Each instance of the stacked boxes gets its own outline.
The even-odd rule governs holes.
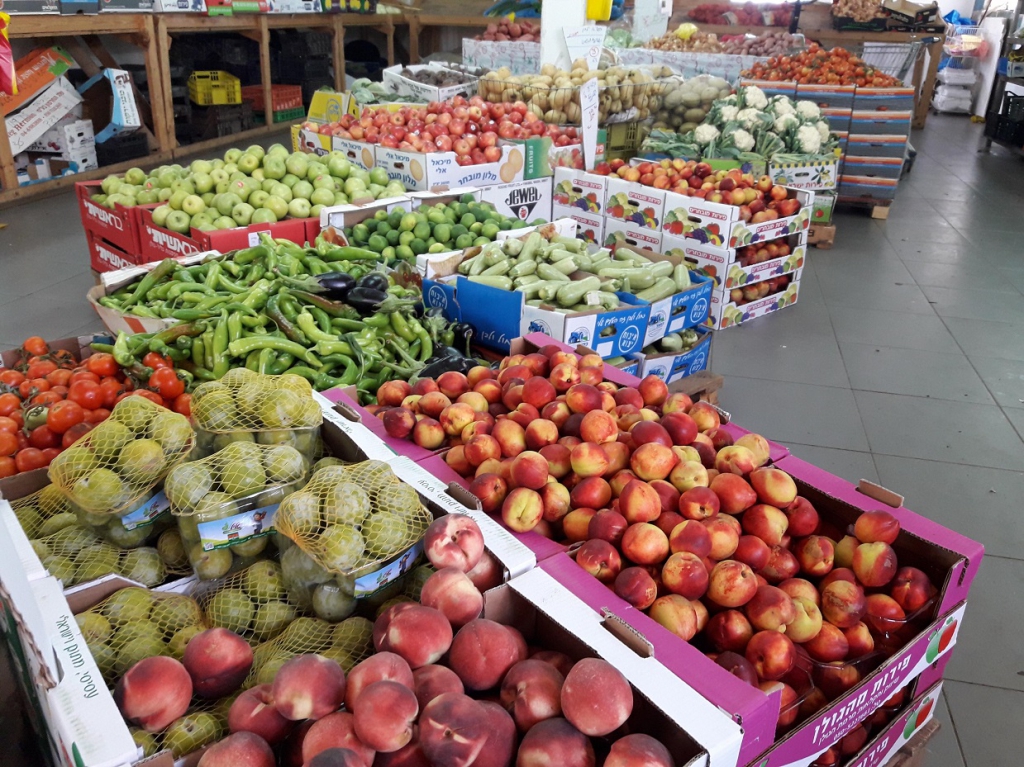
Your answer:
[[[911,127],[914,105],[914,89],[902,87],[888,88],[857,88],[851,117],[845,163],[841,174],[839,193],[841,197],[889,201],[895,197]]]

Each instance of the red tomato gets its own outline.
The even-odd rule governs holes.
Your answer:
[[[18,471],[14,458],[6,456],[0,457],[0,478],[4,478],[14,476]]]
[[[40,360],[29,363],[26,373],[28,378],[43,378],[52,373],[58,369],[57,364],[50,360]]]
[[[96,353],[87,358],[84,362],[86,369],[101,377],[112,376],[116,375],[120,368],[112,354],[106,353]]]
[[[184,393],[177,396],[172,403],[172,410],[187,417],[191,417],[191,399],[192,395],[189,393]]]
[[[29,471],[46,466],[46,460],[41,451],[36,448],[28,447],[19,451],[15,457],[16,466],[19,472]]]
[[[103,393],[98,383],[90,381],[77,381],[71,385],[68,395],[68,398],[86,409],[94,409],[102,406],[104,399]]]
[[[51,387],[50,392],[51,392],[59,396],[63,399],[67,397],[68,391],[68,386],[57,385]]]
[[[38,336],[33,336],[26,339],[22,348],[31,355],[40,356],[47,354],[50,351],[48,345],[45,340]]]
[[[72,371],[65,369],[59,369],[46,376],[46,378],[52,386],[68,386],[72,373]]]
[[[72,352],[58,349],[51,352],[49,356],[53,359],[60,368],[65,369],[72,370],[78,365],[78,361]]]
[[[65,449],[69,447],[95,427],[92,423],[82,422],[71,427],[62,435],[61,446]]]
[[[155,369],[162,367],[169,367],[173,368],[173,361],[167,356],[161,355],[155,352],[149,352],[143,357],[142,364],[147,367]]]
[[[121,399],[125,396],[139,396],[144,397],[161,406],[165,406],[163,398],[155,392],[143,389],[141,389],[123,395]]]
[[[66,400],[54,404],[49,410],[47,416],[47,427],[56,434],[63,434],[70,428],[84,421],[85,413],[82,407],[77,403],[70,400]]]
[[[20,410],[21,403],[21,399],[18,395],[11,393],[0,394],[0,416],[11,416],[12,413]]]
[[[9,369],[5,369],[0,374],[0,383],[13,387],[19,386],[25,379],[25,375],[18,371]]]
[[[172,400],[184,392],[185,386],[184,382],[178,377],[174,369],[169,367],[163,367],[155,370],[149,379],[148,386],[155,391],[160,394],[163,398]]]
[[[110,414],[110,409],[104,408],[97,408],[97,409],[85,411],[84,416],[84,422],[94,426],[106,420]]]
[[[0,417],[0,432],[7,432],[13,434],[18,431],[20,427],[14,419],[7,417]]]
[[[99,385],[100,389],[103,394],[103,407],[111,409],[118,400],[118,397],[126,391],[124,384],[113,378],[108,377],[102,380]]]
[[[78,369],[73,372],[69,380],[69,386],[81,380],[91,381],[98,384],[101,378],[94,373],[93,373],[85,369]]]
[[[48,466],[56,456],[62,452],[62,448],[53,447],[42,449],[42,456],[45,461],[44,465]]]
[[[29,434],[29,442],[31,446],[41,450],[43,449],[55,447],[60,443],[60,436],[44,425],[36,428]]]
[[[15,422],[19,430],[23,429],[24,423],[24,417],[22,412],[19,408],[18,410],[14,411],[6,417]]]
[[[29,379],[22,382],[19,387],[19,393],[23,399],[27,399],[38,393],[49,391],[51,387],[50,383],[43,378],[38,378],[34,379]]]
[[[13,456],[17,451],[19,446],[17,437],[15,433],[5,432],[0,432],[0,456]]]
[[[57,403],[63,401],[63,397],[59,394],[51,391],[47,391],[35,395],[29,402],[30,405],[35,406],[40,405],[49,406]]]

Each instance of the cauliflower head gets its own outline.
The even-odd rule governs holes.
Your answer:
[[[737,148],[744,152],[748,152],[753,150],[755,143],[754,137],[748,132],[742,129],[736,129],[730,134],[733,142]]]
[[[747,86],[741,90],[742,100],[744,105],[758,110],[762,110],[767,106],[768,100],[766,96],[762,90],[756,86]]]
[[[821,142],[824,143],[829,140],[831,133],[830,127],[827,121],[819,120],[814,124],[821,138]]]
[[[694,132],[694,138],[697,143],[702,145],[706,145],[718,138],[720,132],[717,127],[706,123],[697,126]]]
[[[802,153],[807,154],[816,154],[820,151],[821,141],[821,137],[816,126],[812,125],[802,125],[798,128],[796,136],[797,150]]]
[[[760,125],[762,121],[762,114],[759,109],[748,107],[737,112],[736,116],[736,120],[740,122],[745,129],[750,130]]]
[[[820,116],[820,109],[814,102],[804,100],[806,101],[798,101],[796,104],[796,113],[802,120],[817,120]]]
[[[797,127],[800,123],[799,119],[794,114],[784,114],[777,117],[774,122],[774,129],[776,133],[783,134],[792,128]]]
[[[796,113],[793,103],[787,96],[781,95],[772,97],[768,110],[777,116],[779,116]]]
[[[720,107],[719,113],[721,120],[725,123],[736,121],[739,110],[737,106],[729,104]]]

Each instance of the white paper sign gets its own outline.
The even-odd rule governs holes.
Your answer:
[[[606,27],[594,25],[579,27],[564,27],[563,31],[570,60],[574,61],[580,58],[586,58],[590,70],[596,70],[599,64],[601,51],[607,31]]]
[[[584,83],[580,88],[580,93],[582,120],[582,140],[584,152],[585,166],[587,170],[593,170],[595,163],[599,117],[599,93],[598,82],[596,78],[592,78]]]
[[[635,0],[633,15],[633,36],[643,42],[665,34],[672,11],[672,3],[665,0]]]

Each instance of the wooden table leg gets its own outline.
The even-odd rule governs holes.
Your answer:
[[[264,110],[265,124],[269,126],[273,123],[272,76],[271,71],[270,36],[268,22],[266,16],[259,16],[260,65],[264,102]]]
[[[6,128],[0,132],[0,179],[2,179],[2,185],[4,190],[12,190],[18,187],[17,175],[8,134]]]
[[[155,22],[153,16],[147,15],[145,19],[145,31],[146,43],[144,51],[150,104],[155,135],[160,151],[167,151],[173,148],[173,129],[169,132],[167,123],[168,107],[166,100],[169,95],[164,89],[164,84],[160,69],[157,36],[155,30]]]
[[[919,100],[916,105],[913,123],[913,128],[924,128],[931,102],[937,76],[938,67],[943,48],[943,40],[939,39],[927,46],[929,58],[928,66],[924,81],[919,90]]]
[[[345,64],[344,44],[345,40],[345,30],[343,21],[340,15],[335,15],[332,21],[333,36],[332,43],[334,72],[335,90],[340,92],[345,90],[345,77],[346,73]]]
[[[419,63],[420,59],[419,48],[419,37],[421,30],[421,26],[418,19],[415,14],[408,14],[408,20],[410,41],[409,48],[410,64]]]
[[[163,103],[166,138],[169,149],[174,150],[178,145],[176,135],[173,100],[173,93],[169,53],[172,41],[167,29],[166,22],[162,15],[155,15],[157,67],[157,77],[161,80],[164,96]],[[151,83],[154,78],[150,77]]]

